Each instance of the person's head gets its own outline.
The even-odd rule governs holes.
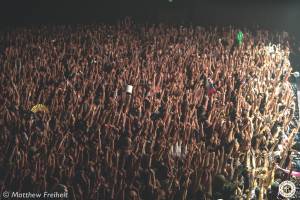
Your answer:
[[[133,189],[129,191],[128,198],[126,199],[131,200],[139,200],[140,199],[138,194],[137,191],[136,191]]]
[[[256,197],[259,197],[261,191],[259,187],[256,187],[255,189],[255,193]]]
[[[68,189],[65,185],[61,184],[58,184],[54,187],[53,192],[64,193],[68,193]]]
[[[219,174],[215,176],[213,180],[213,192],[218,192],[222,191],[225,184],[226,182],[226,180],[224,176],[225,175]]]
[[[274,181],[271,185],[271,190],[272,194],[277,195],[279,191],[279,183],[275,181],[275,183]]]
[[[165,191],[161,189],[158,189],[157,192],[156,196],[157,198],[155,199],[160,200],[166,200],[167,199],[167,195]]]

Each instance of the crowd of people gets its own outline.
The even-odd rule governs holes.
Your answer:
[[[25,27],[0,32],[1,53],[0,62],[0,191],[38,192],[49,191],[67,191],[70,199],[166,200],[171,199],[193,200],[200,199],[275,199],[279,194],[272,189],[276,164],[289,169],[291,165],[287,151],[291,144],[292,135],[297,131],[288,129],[295,107],[294,98],[288,80],[292,71],[289,62],[289,45],[286,39],[264,30],[242,30],[244,38],[240,45],[235,41],[238,30],[231,27],[217,28],[189,27],[165,25],[137,25],[127,20],[114,25],[89,25]],[[47,112],[31,112],[31,107],[41,103],[47,107]],[[277,41],[276,45],[268,45]]]

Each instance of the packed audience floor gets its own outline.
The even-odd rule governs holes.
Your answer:
[[[298,129],[297,123],[292,130],[289,125],[292,120],[295,107],[294,95],[288,80],[292,72],[289,61],[289,46],[288,39],[264,30],[243,30],[244,38],[241,44],[236,43],[236,35],[239,30],[231,28],[211,28],[158,25],[136,25],[129,21],[113,25],[45,26],[30,28],[21,28],[1,32],[0,41],[2,45],[0,59],[0,191],[40,192],[49,191],[67,191],[70,199],[94,199],[147,200],[180,199],[184,200],[215,199],[281,199],[273,183],[278,175],[282,181],[286,175],[275,172],[277,166],[289,170],[292,166],[290,157],[293,138]],[[31,112],[32,107],[41,103],[48,109],[38,112]]]

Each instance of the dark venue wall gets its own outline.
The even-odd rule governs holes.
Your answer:
[[[10,0],[12,1],[1,2],[0,11],[0,21],[2,26],[12,25],[56,23],[80,23],[103,22],[113,22],[125,16],[130,16],[138,21],[148,21],[153,22],[162,21],[174,23],[191,23],[203,25],[213,25],[211,24],[226,25],[253,26],[257,24],[269,28],[280,30],[284,29],[300,36],[300,29],[299,25],[300,13],[300,2],[298,1],[239,1],[218,1],[214,0],[210,1],[192,0],[104,0],[89,0],[85,1],[71,0],[36,1],[32,0],[22,1]]]
[[[299,48],[300,34],[300,1],[252,1],[240,0],[218,1],[214,0],[210,1],[192,0],[96,0],[79,1],[61,0],[43,1],[31,0],[23,1],[9,0],[11,1],[1,2],[0,11],[0,19],[1,27],[11,27],[17,25],[47,24],[96,23],[101,22],[112,23],[127,16],[131,17],[137,22],[162,22],[178,24],[195,24],[204,26],[213,25],[235,25],[241,27],[247,27],[249,28],[258,26],[277,31],[285,30],[294,35],[299,43],[295,45]]]

